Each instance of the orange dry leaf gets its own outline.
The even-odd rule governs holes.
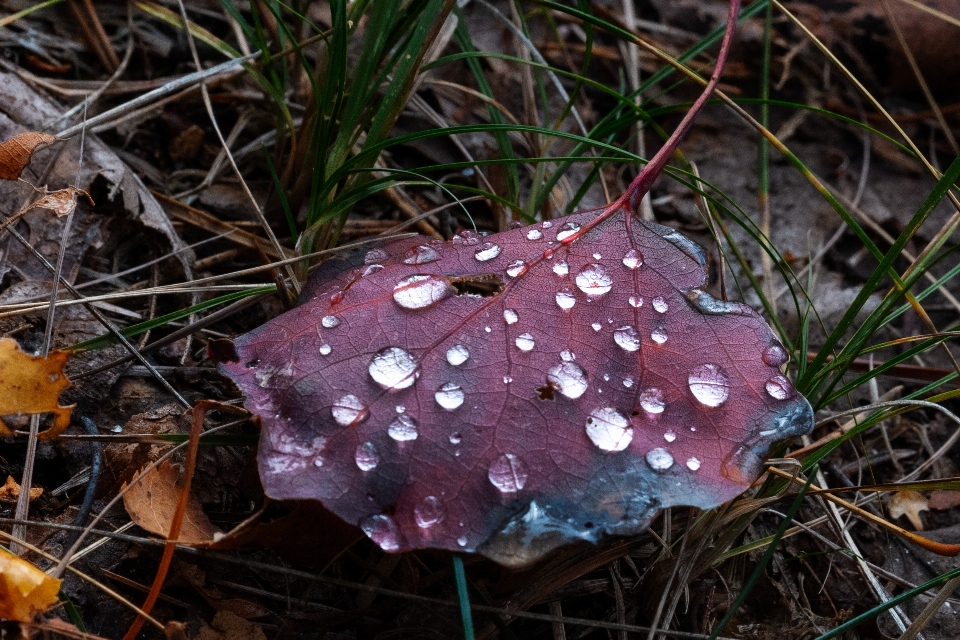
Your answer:
[[[168,461],[149,471],[145,477],[123,495],[124,505],[132,520],[140,527],[154,534],[166,537],[170,530],[171,523],[177,506],[181,489],[179,485],[179,467],[174,466]],[[197,544],[210,543],[221,531],[210,522],[196,497],[190,494],[177,542],[184,544]]]
[[[15,136],[5,141],[0,144],[0,179],[11,180],[17,180],[30,161],[32,154],[38,146],[53,143],[59,139],[49,134],[34,132],[27,132]]]
[[[54,212],[57,217],[63,217],[73,212],[77,204],[77,199],[79,195],[84,195],[93,206],[94,202],[92,198],[85,190],[70,186],[53,192],[48,193],[44,191],[44,195],[34,202],[26,206],[21,212],[22,214],[34,209],[46,209]]]
[[[0,618],[15,620],[21,622],[30,622],[36,614],[47,610],[56,604],[61,581],[51,577],[31,564],[8,552],[0,551]]]
[[[0,416],[50,413],[54,413],[54,422],[50,429],[40,433],[40,439],[53,439],[66,429],[69,424],[73,406],[59,406],[59,394],[71,385],[63,370],[70,353],[55,350],[46,358],[25,354],[14,339],[0,337]],[[13,435],[5,423],[0,418],[0,435]]]
[[[919,492],[907,490],[908,491],[898,491],[892,495],[888,502],[888,507],[891,518],[895,519],[901,516],[905,515],[915,530],[920,531],[924,529],[922,521],[920,517],[920,512],[928,510],[928,506],[927,499]]]
[[[8,476],[5,484],[0,487],[0,500],[5,501],[14,502],[19,498],[21,490],[21,486],[16,482],[12,476]],[[32,501],[44,493],[42,488],[31,488],[29,497]]]

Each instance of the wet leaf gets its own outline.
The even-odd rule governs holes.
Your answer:
[[[36,615],[49,609],[57,603],[61,581],[53,578],[26,561],[4,550],[0,550],[0,618],[30,623]]]
[[[124,494],[123,498],[125,507],[132,520],[140,527],[154,534],[165,537],[169,533],[172,520],[178,502],[181,489],[179,485],[180,468],[166,461],[148,472],[145,477]],[[212,542],[215,536],[223,533],[210,522],[196,497],[191,493],[177,541],[182,544],[203,544]]]
[[[58,217],[63,217],[72,213],[75,209],[77,204],[77,200],[80,195],[85,196],[92,206],[94,204],[93,199],[85,190],[70,186],[53,192],[46,193],[37,200],[29,204],[23,209],[23,213],[36,209],[44,209],[52,211]]]
[[[53,351],[47,358],[32,356],[21,351],[16,341],[9,338],[1,338],[0,343],[0,416],[54,413],[54,422],[49,429],[40,433],[39,437],[43,439],[55,438],[69,426],[72,406],[59,406],[59,394],[71,384],[63,370],[69,355],[66,351]],[[5,423],[0,419],[0,435],[13,435]]]
[[[906,516],[908,520],[915,530],[920,531],[924,530],[923,522],[920,516],[920,512],[929,510],[927,499],[920,493],[916,491],[909,490],[895,492],[890,498],[887,504],[891,519],[896,519],[902,516]]]
[[[670,228],[638,220],[618,202],[603,217],[589,212],[484,237],[466,231],[448,243],[415,237],[325,263],[311,280],[298,307],[235,341],[239,360],[221,365],[247,395],[246,406],[264,421],[258,461],[266,493],[273,498],[313,498],[363,530],[386,551],[431,547],[480,552],[505,564],[527,564],[561,543],[641,532],[658,511],[673,504],[710,508],[743,492],[757,476],[770,443],[810,430],[812,409],[780,371],[788,356],[764,321],[746,305],[717,301],[700,289],[705,280],[703,250]]]
[[[40,145],[48,145],[58,140],[55,136],[49,134],[36,132],[26,132],[14,136],[0,143],[0,179],[7,180],[17,180],[25,168],[29,165],[32,154]]]

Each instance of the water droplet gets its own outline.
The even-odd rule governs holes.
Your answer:
[[[674,463],[674,460],[671,454],[662,448],[655,448],[646,454],[646,463],[655,471],[665,471],[671,467]]]
[[[477,233],[470,229],[465,229],[454,235],[452,239],[453,243],[459,245],[466,245],[471,246],[479,244],[479,239]]]
[[[623,380],[623,386],[627,388],[632,388],[634,384],[634,380],[630,377],[628,377]]]
[[[507,324],[511,325],[517,322],[519,318],[517,312],[512,309],[506,309],[503,314],[504,319]]]
[[[321,323],[322,326],[329,329],[337,327],[340,323],[340,320],[335,316],[331,315],[327,315],[322,318]]]
[[[652,305],[655,310],[660,313],[665,313],[668,309],[668,305],[664,298],[660,296],[653,298]]]
[[[415,274],[402,279],[395,287],[393,291],[393,299],[401,307],[405,309],[425,309],[435,305],[454,292],[448,281],[444,278],[438,276],[423,274]]]
[[[373,264],[366,267],[361,274],[361,278],[367,277],[380,271],[384,269],[383,265],[377,264]]]
[[[562,361],[569,362],[575,360],[576,358],[575,354],[572,351],[564,349],[566,350],[561,351],[560,356]]]
[[[665,440],[669,443],[675,441],[677,436],[675,435],[677,434],[672,431],[667,431],[663,436]]]
[[[484,329],[485,332],[487,333],[491,333],[492,330],[491,327],[487,326]]]
[[[572,360],[566,360],[551,368],[547,373],[546,380],[549,385],[565,397],[572,399],[576,399],[583,395],[588,387],[587,375],[586,371]]]
[[[516,338],[515,343],[518,349],[525,352],[529,352],[534,348],[535,344],[533,337],[530,333],[523,333]]]
[[[602,450],[612,452],[624,450],[632,440],[633,430],[629,425],[628,419],[616,409],[607,407],[593,410],[586,422],[586,433],[594,444]]]
[[[573,293],[567,289],[558,291],[555,297],[556,303],[561,309],[568,310],[572,308],[576,303],[576,299]]]
[[[651,334],[651,339],[655,342],[659,344],[663,344],[667,341],[668,337],[664,327],[660,326],[655,327]]]
[[[622,262],[628,269],[635,269],[644,263],[642,253],[634,249],[630,249],[623,255]]]
[[[542,223],[541,226],[543,229],[551,228],[553,224],[551,221],[547,220]]]
[[[558,230],[556,238],[557,241],[562,241],[574,235],[580,228],[579,224],[572,222],[567,222]]]
[[[490,466],[488,470],[488,480],[502,493],[516,493],[524,487],[528,477],[528,472],[526,466],[522,459],[509,452],[498,457]]]
[[[782,346],[777,342],[772,342],[765,350],[762,355],[762,361],[769,366],[778,367],[782,366],[788,360],[788,355]]]
[[[523,260],[515,260],[509,264],[506,270],[507,275],[511,277],[518,277],[524,274],[527,270],[527,266]]]
[[[606,373],[602,375],[604,381],[609,381],[611,377],[610,374]]]
[[[465,394],[460,386],[451,382],[449,382],[442,385],[435,393],[435,401],[443,408],[449,410],[454,410],[463,404],[465,398]]]
[[[663,412],[665,407],[664,396],[663,392],[657,388],[648,388],[641,393],[639,400],[641,407],[650,414],[658,414]]]
[[[388,253],[384,250],[380,249],[374,249],[369,251],[365,254],[364,263],[368,265],[379,263],[388,259],[389,257]]]
[[[695,368],[688,377],[688,385],[695,398],[704,405],[710,407],[718,407],[729,397],[729,379],[726,373],[719,367],[713,364],[705,364]]]
[[[452,444],[457,445],[462,442],[462,435],[458,432],[453,432],[449,437],[449,442]]]
[[[339,425],[348,427],[357,425],[366,420],[369,416],[369,410],[358,397],[352,394],[346,394],[334,403],[331,409],[332,416]]]
[[[404,255],[403,263],[411,265],[419,265],[433,262],[439,259],[439,255],[436,250],[426,245],[419,245],[408,250]]]
[[[599,261],[602,257],[603,256],[599,253],[595,253],[591,255],[593,256],[593,259]]]
[[[410,353],[400,347],[388,347],[375,354],[368,368],[370,375],[377,384],[388,390],[399,390],[411,387],[419,376],[419,363]]]
[[[320,355],[328,355],[331,353],[332,349],[330,345],[328,344],[323,344],[319,347],[319,351]]]
[[[602,329],[602,325],[599,323],[593,323],[592,322],[591,327],[594,331],[598,332]]]
[[[362,471],[369,471],[373,469],[378,465],[380,460],[378,452],[372,442],[365,442],[357,447],[355,454],[355,461],[358,467]]]
[[[470,356],[469,351],[464,345],[458,344],[448,349],[446,353],[446,358],[449,364],[453,366],[459,366],[468,360]]]
[[[643,304],[643,298],[640,296],[631,296],[627,299],[630,306],[636,308],[640,308]]]
[[[697,457],[692,457],[687,460],[686,465],[691,471],[697,471],[701,466],[701,462]]]
[[[434,496],[426,496],[414,509],[414,514],[418,527],[426,529],[441,521],[443,516],[443,507],[439,500]]]
[[[488,261],[498,256],[502,249],[497,245],[491,242],[485,242],[479,246],[475,253],[476,260],[482,262]]]
[[[527,232],[526,236],[528,240],[540,240],[542,237],[542,232],[536,229],[531,229]]]
[[[611,290],[613,279],[601,265],[596,263],[591,263],[584,267],[577,275],[575,281],[577,286],[585,293],[591,296],[599,296],[605,294]]]
[[[640,340],[635,329],[631,326],[623,326],[614,331],[614,339],[617,345],[627,352],[633,352],[639,350],[640,346]]]
[[[398,527],[393,519],[386,515],[377,514],[366,518],[361,524],[361,528],[366,535],[383,550],[390,552],[396,551],[400,549]]]
[[[553,265],[552,269],[555,274],[559,276],[566,276],[569,272],[569,266],[567,262],[562,260],[557,262]]]
[[[462,547],[466,546],[468,541],[466,537],[459,537],[457,540],[458,545]]]
[[[398,414],[400,414],[404,413],[406,409],[404,405],[397,405],[395,408]]]
[[[503,379],[504,384],[510,384],[513,380],[514,379],[510,376],[504,376]]]
[[[417,439],[418,435],[417,426],[416,422],[408,415],[402,414],[397,417],[388,427],[388,435],[394,440],[400,442],[411,441]]]
[[[784,400],[790,397],[794,394],[794,389],[788,379],[781,375],[775,375],[765,383],[766,390],[770,396],[777,400]]]

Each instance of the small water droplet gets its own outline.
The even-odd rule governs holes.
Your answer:
[[[466,537],[459,537],[457,540],[458,545],[462,547],[466,546],[468,541]]]
[[[531,229],[527,232],[526,236],[528,240],[541,240],[543,233],[537,229]]]
[[[380,514],[367,517],[361,524],[361,528],[366,535],[384,551],[392,552],[399,550],[399,530],[394,520],[390,516]]]
[[[784,400],[790,397],[795,393],[792,385],[787,378],[779,374],[774,376],[766,382],[765,387],[768,394],[773,398],[777,400]]]
[[[568,310],[572,308],[576,303],[576,299],[573,293],[568,289],[564,289],[557,292],[555,299],[557,304],[561,309]]]
[[[453,288],[446,279],[435,275],[415,274],[402,279],[395,287],[393,291],[393,299],[401,308],[413,310],[426,309],[435,305],[453,293]]]
[[[488,480],[502,493],[516,493],[524,487],[528,477],[528,472],[525,464],[522,459],[510,453],[502,455],[493,462],[488,469]]]
[[[449,382],[442,385],[435,393],[435,401],[443,408],[449,410],[454,410],[464,403],[465,395],[461,387],[455,383]]]
[[[418,527],[426,529],[441,521],[443,516],[443,507],[439,500],[434,496],[426,496],[414,509],[414,514]]]
[[[570,360],[565,360],[548,371],[546,378],[547,383],[558,392],[569,399],[577,399],[585,393],[588,387],[587,372],[579,365],[572,361],[572,356]]]
[[[402,442],[416,440],[418,436],[417,424],[409,415],[403,414],[397,417],[388,427],[388,434],[394,441]]]
[[[663,344],[667,341],[668,337],[664,327],[660,326],[655,327],[651,334],[651,339],[655,342],[659,344]]]
[[[655,448],[646,454],[646,463],[655,471],[665,471],[671,467],[674,463],[674,460],[671,454],[664,449],[660,448]]]
[[[373,380],[383,388],[389,390],[400,390],[412,386],[420,374],[418,361],[407,351],[398,347],[388,347],[375,354],[368,368],[369,373]]]
[[[411,265],[418,265],[430,263],[439,259],[439,255],[436,250],[426,245],[419,245],[408,250],[404,255],[403,263]]]
[[[611,377],[608,373],[606,373],[602,375],[604,381],[609,381]]]
[[[642,265],[643,261],[642,253],[634,249],[630,249],[623,255],[622,262],[628,269],[635,269]]]
[[[463,344],[458,344],[449,348],[446,353],[446,358],[449,364],[453,366],[459,366],[468,360],[470,356],[469,351]]]
[[[542,228],[547,229],[552,227],[553,225],[552,221],[546,220],[548,221],[544,221],[541,225]]]
[[[603,256],[599,253],[595,253],[591,255],[593,256],[593,259],[599,261],[602,257]]]
[[[585,293],[591,296],[599,296],[605,294],[611,290],[613,279],[600,264],[592,263],[584,267],[577,275],[575,281],[577,286]]]
[[[369,471],[373,469],[378,465],[380,460],[379,455],[373,443],[368,441],[358,446],[355,453],[355,461],[358,468],[362,471]]]
[[[388,253],[384,250],[380,249],[372,249],[365,254],[364,263],[368,265],[382,262],[388,259],[389,257]]]
[[[729,379],[726,373],[719,367],[713,364],[705,364],[695,368],[688,377],[688,385],[695,398],[701,403],[709,407],[717,407],[724,403],[729,395]]]
[[[701,462],[697,457],[692,457],[687,460],[686,465],[691,471],[697,471],[701,466]]]
[[[458,432],[453,432],[449,437],[449,442],[452,444],[457,445],[462,442],[462,435]]]
[[[369,416],[369,411],[364,403],[356,396],[352,394],[346,394],[338,399],[331,408],[332,416],[337,423],[342,426],[355,426],[366,420]]]
[[[569,272],[569,266],[567,262],[562,260],[557,262],[553,265],[552,269],[555,274],[559,276],[566,276]]]
[[[485,332],[487,333],[491,333],[492,330],[491,327],[487,326],[484,329]]]
[[[122,433],[123,429],[123,427],[122,426],[118,424],[113,427],[111,431],[114,433]]]
[[[367,277],[376,273],[384,269],[383,265],[377,264],[373,264],[366,267],[361,274],[361,278]]]
[[[626,377],[628,378],[624,378],[623,383],[624,387],[628,388],[632,388],[634,384],[634,380],[630,377]]]
[[[599,323],[593,323],[592,322],[591,327],[594,331],[598,332],[602,329],[602,325]]]
[[[633,430],[629,425],[629,421],[624,415],[614,408],[607,407],[593,410],[586,422],[586,433],[593,443],[602,450],[612,452],[624,450],[632,440]]]
[[[497,257],[501,253],[501,248],[497,245],[491,242],[484,242],[479,246],[474,255],[477,261],[484,262]]]
[[[569,362],[575,360],[576,358],[575,354],[572,351],[564,349],[566,350],[561,351],[560,356],[562,361]]]
[[[525,352],[529,352],[534,348],[535,344],[533,336],[529,333],[523,333],[516,337],[515,343],[518,349]]]
[[[477,233],[470,229],[465,229],[454,235],[452,239],[453,243],[459,245],[466,245],[471,246],[479,244],[479,238]]]
[[[663,392],[657,388],[648,388],[641,393],[639,400],[641,407],[650,414],[658,414],[663,412],[665,407],[664,396]]]
[[[635,329],[631,326],[623,326],[614,331],[614,339],[617,345],[627,352],[633,352],[639,350],[640,346],[640,340]]]
[[[562,241],[574,235],[580,228],[579,224],[572,222],[567,222],[558,230],[556,238],[557,241]]]
[[[660,313],[665,313],[668,309],[668,305],[663,297],[658,296],[652,299],[652,305],[655,310]]]
[[[788,360],[788,355],[782,346],[777,342],[772,342],[765,350],[762,355],[762,361],[769,366],[778,367],[782,366]]]
[[[504,319],[507,324],[511,325],[517,322],[519,318],[517,312],[512,309],[506,309],[503,314]]]
[[[321,323],[322,326],[329,329],[337,327],[340,323],[340,320],[335,316],[331,315],[327,315],[322,318]]]
[[[643,298],[640,296],[631,296],[627,299],[630,306],[636,308],[640,308],[643,304]]]
[[[675,435],[677,434],[672,431],[667,431],[663,436],[665,440],[669,443],[675,441],[677,436]]]
[[[332,350],[331,346],[328,344],[323,344],[319,347],[319,351],[320,355],[324,355],[325,356],[330,354]]]
[[[527,270],[527,266],[523,260],[515,260],[509,264],[506,270],[506,274],[511,277],[518,277],[524,274]]]
[[[504,384],[510,384],[513,380],[514,379],[510,376],[504,376],[503,379]]]

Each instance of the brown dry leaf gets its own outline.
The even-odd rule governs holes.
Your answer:
[[[947,510],[960,505],[960,491],[956,490],[934,490],[931,495],[928,501],[928,507],[933,510]]]
[[[85,196],[92,206],[94,202],[92,198],[85,190],[70,186],[50,193],[44,192],[44,195],[37,200],[25,207],[22,211],[24,213],[31,210],[38,209],[45,209],[54,212],[57,217],[63,217],[72,213],[75,209],[77,204],[77,200],[80,195]]]
[[[920,517],[920,512],[929,510],[927,499],[919,492],[906,490],[908,491],[898,491],[888,500],[888,507],[891,518],[895,519],[905,515],[915,530],[920,531],[924,529],[923,523]]]
[[[154,534],[166,537],[169,530],[178,501],[181,488],[179,482],[180,468],[167,461],[148,472],[146,476],[123,495],[125,508],[133,521],[142,528]],[[221,531],[210,522],[196,497],[191,492],[178,540],[181,544],[201,544],[211,542]]]
[[[53,413],[55,417],[52,427],[38,435],[42,439],[56,438],[69,424],[73,406],[59,406],[59,394],[71,385],[63,370],[70,355],[64,351],[54,351],[46,358],[30,355],[23,352],[15,340],[3,337],[0,341],[0,416],[8,415]],[[10,430],[0,418],[0,434],[13,435]]]
[[[12,476],[8,476],[5,484],[0,487],[0,500],[10,502],[14,502],[19,498],[21,490],[21,486],[16,482]],[[30,489],[30,501],[38,498],[43,492],[42,488],[36,487]]]
[[[57,603],[61,581],[51,577],[31,564],[6,551],[0,551],[0,617],[21,622],[30,622],[36,614],[46,611]]]
[[[266,640],[266,636],[259,625],[247,621],[229,611],[220,611],[214,616],[211,626],[204,625],[195,640]]]
[[[9,180],[17,180],[30,161],[32,155],[38,146],[51,144],[59,139],[55,136],[46,133],[32,132],[25,132],[8,139],[0,144],[0,179]]]

